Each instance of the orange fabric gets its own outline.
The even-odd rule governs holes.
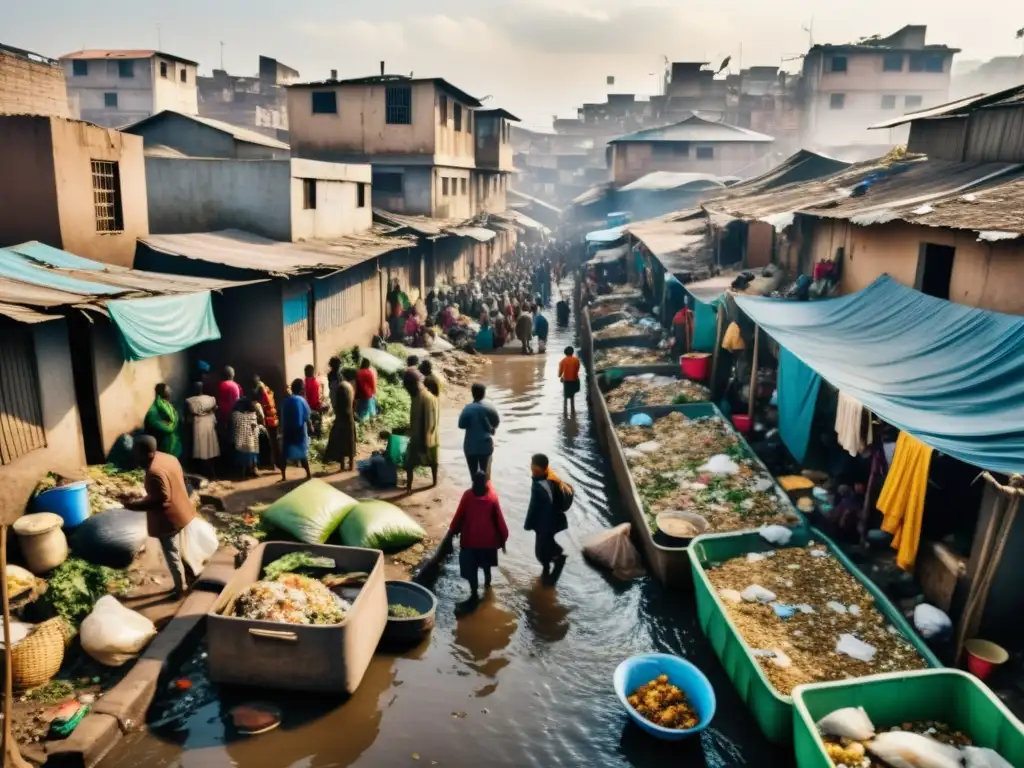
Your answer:
[[[581,364],[579,359],[574,356],[570,357],[566,356],[559,363],[558,372],[559,378],[564,382],[578,381]]]

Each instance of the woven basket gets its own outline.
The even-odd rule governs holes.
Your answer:
[[[38,625],[35,630],[12,650],[12,674],[14,690],[21,691],[31,689],[48,683],[58,672],[63,661],[67,638],[66,622],[62,618],[58,617]]]

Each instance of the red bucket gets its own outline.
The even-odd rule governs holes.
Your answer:
[[[732,416],[732,422],[737,431],[743,434],[747,434],[751,431],[752,425],[752,420],[750,416],[746,414],[738,414]]]
[[[967,656],[967,667],[969,672],[984,681],[996,667],[1008,660],[1008,652],[1000,646],[989,641],[977,639],[971,639],[964,644]]]
[[[707,353],[689,353],[684,355],[680,358],[681,370],[683,376],[689,379],[697,381],[704,381],[709,377],[709,373],[711,358],[711,354]]]

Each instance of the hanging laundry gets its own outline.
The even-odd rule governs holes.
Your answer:
[[[731,322],[726,330],[722,342],[722,348],[734,352],[746,349],[742,337],[739,325],[735,322]]]
[[[778,413],[780,435],[786,446],[797,462],[803,462],[807,452],[812,424],[821,383],[821,378],[817,373],[785,348],[781,347],[779,354],[778,383],[779,398]]]
[[[876,506],[884,514],[882,530],[893,535],[892,547],[897,550],[897,565],[905,571],[913,570],[919,545],[932,448],[924,444],[906,432],[901,432],[897,441],[894,457]]]
[[[869,414],[866,438],[863,427],[864,417],[867,412],[858,400],[840,391],[838,395],[838,400],[835,424],[839,444],[852,456],[859,456],[872,441],[872,428]]]

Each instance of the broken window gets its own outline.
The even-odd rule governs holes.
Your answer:
[[[118,60],[118,76],[121,78],[129,79],[134,77],[134,60]]]
[[[411,86],[387,86],[386,91],[386,124],[411,125],[412,121],[411,106]]]
[[[311,96],[312,114],[337,114],[337,95],[335,91],[312,91]]]
[[[303,189],[303,208],[306,210],[315,210],[317,207],[317,188],[316,179],[302,179]]]
[[[92,160],[91,167],[94,197],[94,213],[97,232],[110,233],[124,231],[122,205],[118,163],[110,161]]]
[[[462,130],[462,105],[456,102],[454,105],[454,130],[457,132]]]
[[[72,70],[73,76],[88,76],[88,60],[73,60],[72,65]]]
[[[837,110],[842,110],[845,106],[845,93],[832,93],[830,96],[830,109]]]

